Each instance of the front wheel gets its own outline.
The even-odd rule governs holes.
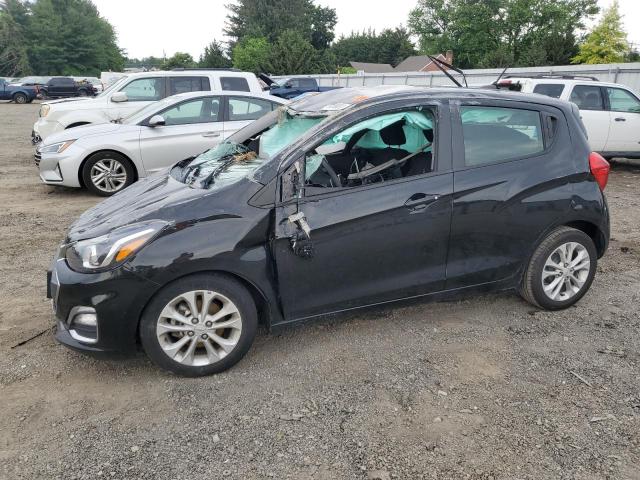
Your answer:
[[[85,163],[81,173],[84,184],[90,191],[101,196],[110,196],[124,189],[134,181],[134,168],[129,160],[123,155],[116,152],[105,151],[107,152],[98,152],[90,156]]]
[[[13,98],[15,103],[18,104],[23,104],[27,103],[27,99],[28,100],[26,95],[22,93],[16,93]]]
[[[150,302],[141,319],[140,336],[144,350],[153,362],[162,368],[180,375],[192,377],[208,375],[221,372],[233,366],[247,353],[255,337],[258,325],[256,308],[251,295],[243,285],[229,276],[217,274],[198,274],[175,281],[166,287]]]
[[[581,299],[591,286],[595,275],[597,263],[597,251],[591,238],[583,232],[569,227],[559,227],[550,233],[536,249],[524,274],[520,292],[524,299],[541,308],[549,310],[557,310],[569,307]]]

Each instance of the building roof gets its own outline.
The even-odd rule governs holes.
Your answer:
[[[416,55],[414,56],[410,56],[397,65],[394,70],[398,72],[415,72],[423,70],[427,66],[433,62],[428,56],[424,55]],[[440,54],[436,57],[440,59],[445,60],[444,55]]]
[[[369,73],[389,73],[394,72],[394,68],[389,64],[373,63],[361,62],[357,62],[351,61],[350,63],[352,67],[359,71],[363,71]]]

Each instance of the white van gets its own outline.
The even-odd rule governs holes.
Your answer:
[[[106,123],[120,120],[149,104],[175,94],[197,91],[235,91],[257,93],[262,93],[263,88],[254,74],[233,70],[185,70],[145,72],[130,74],[120,79],[95,98],[79,100],[75,98],[51,101],[42,104],[39,113],[39,119],[34,125],[32,133],[32,143],[37,144],[53,133],[83,125]]]
[[[607,158],[617,157],[640,158],[640,100],[637,94],[627,87],[620,84],[601,82],[595,77],[548,75],[530,77],[508,76],[498,82],[498,87],[528,93],[536,93],[572,102],[578,106],[582,120],[587,130],[589,142],[592,149]]]

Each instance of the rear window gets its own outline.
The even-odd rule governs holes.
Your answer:
[[[539,84],[534,87],[533,92],[539,94],[555,98],[560,98],[561,95],[564,89],[564,84]]]
[[[576,104],[580,110],[604,110],[604,105],[601,88],[597,86],[577,85],[573,89],[570,97],[570,101]]]
[[[240,91],[249,92],[250,90],[249,85],[246,79],[242,77],[221,77],[220,79],[222,90],[236,91]]]
[[[491,164],[538,154],[544,151],[544,142],[541,125],[540,112],[533,110],[493,107],[466,106],[461,108],[461,115],[464,139],[465,159],[465,166],[477,166]]]
[[[244,121],[257,119],[274,109],[274,103],[268,100],[248,97],[229,97],[228,101],[229,111],[229,121]]]
[[[197,91],[210,91],[210,86],[208,78],[204,77],[170,77],[169,86],[169,95],[172,95]]]

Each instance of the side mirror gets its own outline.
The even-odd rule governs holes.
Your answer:
[[[119,103],[126,102],[128,101],[128,97],[126,93],[124,92],[115,92],[111,97],[111,101],[114,102]]]
[[[148,122],[148,126],[154,128],[160,126],[164,126],[166,123],[164,117],[160,115],[153,115]]]

